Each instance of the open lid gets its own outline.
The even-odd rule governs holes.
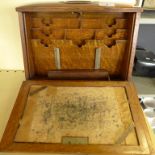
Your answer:
[[[132,71],[138,28],[138,21],[139,15],[142,10],[141,8],[129,8],[107,7],[100,6],[97,4],[76,4],[54,3],[52,4],[44,4],[19,7],[15,10],[19,11],[21,33],[23,46],[25,70],[27,79],[42,78],[59,78],[64,76],[65,78],[69,77],[73,77],[77,78],[82,77],[86,79],[90,77],[100,79],[105,73],[105,72],[109,74],[111,79],[127,80],[130,78]]]

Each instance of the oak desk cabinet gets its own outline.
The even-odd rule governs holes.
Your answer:
[[[52,4],[42,4],[26,6],[16,8],[19,14],[20,26],[23,50],[24,65],[26,76],[26,80],[22,85],[3,136],[0,146],[0,151],[19,152],[31,152],[64,153],[98,154],[107,155],[119,155],[123,154],[132,155],[151,155],[153,150],[152,143],[144,117],[140,107],[136,92],[133,83],[130,81],[135,53],[135,49],[139,23],[140,14],[142,10],[139,8],[104,7],[94,3],[84,4],[50,3]]]

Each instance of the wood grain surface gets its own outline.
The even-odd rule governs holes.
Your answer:
[[[103,81],[61,81],[63,80],[57,81],[50,80],[48,81],[45,80],[41,81],[35,81],[31,80],[23,83],[22,87],[11,115],[0,145],[0,149],[4,151],[21,152],[36,152],[69,153],[75,153],[79,152],[84,153],[93,153],[113,155],[127,154],[129,155],[134,154],[151,154],[153,147],[152,143],[144,117],[140,107],[138,99],[136,95],[135,88],[131,82],[107,81],[109,82]],[[50,143],[24,142],[15,142],[15,138],[21,122],[22,125],[22,121],[20,121],[26,113],[26,108],[27,99],[30,93],[29,100],[33,95],[37,95],[37,93],[46,92],[47,86],[51,88],[56,87],[75,88],[79,87],[83,89],[88,87],[93,88],[99,87],[100,89],[107,88],[114,88],[120,87],[124,89],[126,95],[124,95],[128,102],[127,108],[125,101],[124,104],[120,102],[123,113],[130,112],[132,119],[134,123],[134,129],[126,138],[121,144],[115,144],[111,145],[107,144],[72,144]],[[33,108],[29,109],[32,113],[28,113],[29,117],[33,117]],[[127,117],[121,117],[122,122],[128,121]],[[116,90],[117,97],[123,99],[122,97],[124,93],[119,96]],[[31,90],[29,89],[34,86],[37,86],[37,89]],[[30,130],[28,125],[26,130]],[[129,127],[127,124],[127,130]],[[128,113],[125,115],[129,115]],[[130,111],[128,109],[129,107]],[[124,136],[124,131],[123,134]]]
[[[139,7],[123,7],[119,6],[115,7],[110,7],[100,6],[96,3],[84,4],[67,4],[62,2],[60,3],[53,3],[37,4],[30,5],[18,7],[15,9],[20,12],[60,12],[79,11],[94,12],[142,12],[143,9]]]
[[[98,6],[95,4],[87,4],[83,5],[79,4],[72,4],[56,3],[49,5],[35,5],[16,8],[20,12],[22,12],[21,29],[23,32],[24,36],[22,37],[23,41],[24,52],[25,57],[24,58],[27,79],[30,79],[44,77],[46,80],[48,77],[48,72],[52,70],[57,70],[55,57],[54,52],[54,48],[59,48],[60,54],[60,65],[62,70],[66,70],[93,69],[95,68],[95,54],[96,48],[101,48],[101,65],[99,69],[103,69],[110,73],[111,79],[115,79],[126,80],[130,78],[132,71],[133,58],[135,54],[134,51],[134,47],[132,51],[132,43],[135,47],[136,37],[137,31],[134,31],[135,25],[137,25],[135,18],[138,13],[137,12],[143,11],[139,8],[127,8],[109,7],[108,9],[104,7]],[[132,37],[134,33],[135,37]]]
[[[48,4],[34,5],[19,7],[16,9],[19,13],[20,24],[23,48],[24,62],[27,81],[24,82],[21,88],[1,142],[0,143],[0,150],[6,151],[19,152],[74,153],[92,154],[113,155],[151,155],[154,149],[152,143],[144,117],[140,107],[136,91],[133,84],[129,80],[132,72],[138,28],[138,21],[142,8],[103,7],[93,3],[84,5],[78,4],[52,3],[54,4]],[[101,52],[99,71],[103,70],[109,73],[111,79],[124,80],[122,81],[103,81],[96,80],[90,81],[90,79],[73,81],[53,80],[47,80],[49,71],[53,73],[57,71],[73,71],[76,75],[80,69],[83,71],[88,70],[90,71],[95,69],[95,52],[98,47]],[[61,70],[56,67],[54,48],[59,49],[60,55]],[[44,80],[31,80],[40,78],[44,76]],[[92,73],[97,76],[95,72]]]
[[[31,142],[54,143],[61,143],[63,137],[88,137],[88,144],[115,144],[128,128],[132,124],[132,120],[125,91],[123,87],[83,87],[67,87],[37,86],[33,85],[35,86],[31,86],[29,95],[23,116],[23,117],[20,121],[20,125],[15,138],[15,142]],[[120,143],[124,142],[126,138],[130,132],[124,136]]]

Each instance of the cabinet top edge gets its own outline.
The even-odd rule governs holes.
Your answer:
[[[143,9],[139,7],[115,6],[116,7],[107,6],[109,7],[101,6],[97,3],[81,4],[70,4],[62,2],[58,2],[60,3],[52,3],[34,4],[22,6],[16,8],[16,11],[21,12],[65,12],[76,11],[93,12],[142,12],[143,10]]]

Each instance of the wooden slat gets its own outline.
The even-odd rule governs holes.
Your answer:
[[[142,12],[142,8],[136,7],[126,7],[126,9],[123,5],[123,7],[109,7],[99,6],[99,5],[94,3],[90,4],[72,4],[58,3],[55,3],[51,4],[42,4],[30,5],[21,7],[17,7],[16,10],[22,12],[60,12],[77,11],[94,12]]]
[[[54,71],[49,71],[48,74],[48,78],[51,79],[56,79],[54,80],[58,79],[75,80],[109,80],[110,78],[108,72],[104,70],[59,70],[61,71],[54,70],[56,71],[52,70]]]

